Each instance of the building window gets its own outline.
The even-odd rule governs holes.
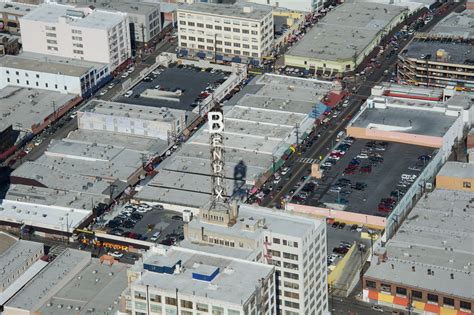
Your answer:
[[[18,76],[19,75],[19,71],[16,71],[16,75]]]
[[[381,283],[380,291],[381,290],[383,292],[391,293],[391,286],[392,285],[388,284]]]
[[[366,287],[375,289],[376,287],[376,283],[375,281],[367,280],[366,281]]]
[[[75,34],[82,34],[82,31],[80,30],[72,29],[72,33]]]
[[[224,308],[215,306],[213,306],[212,309],[212,315],[224,315]]]
[[[236,310],[228,309],[228,315],[240,315],[240,311]]]
[[[67,86],[64,86],[64,90],[67,90]]]
[[[209,29],[213,29],[213,26],[209,24],[206,24],[206,28]]]
[[[7,78],[7,82],[10,82],[10,78]]]
[[[213,28],[215,28],[215,30],[222,30],[222,27],[217,25]]]
[[[233,28],[233,32],[238,33],[240,33],[240,29],[236,28]]]
[[[411,293],[411,297],[416,300],[422,300],[422,292],[420,291],[412,290]]]
[[[176,298],[168,297],[166,297],[165,300],[165,304],[170,305],[176,306],[177,304]]]
[[[208,312],[208,305],[206,304],[200,303],[196,303],[196,307],[197,311],[206,312]]]
[[[186,22],[182,20],[180,20],[179,24],[180,22],[180,25],[186,25]]]
[[[463,182],[463,188],[466,188],[470,189],[471,187],[471,182]]]
[[[273,238],[273,243],[278,244],[280,244],[280,239],[277,238]]]
[[[78,54],[83,54],[83,51],[81,50],[73,50],[73,53]]]
[[[471,304],[470,302],[462,301],[461,299],[460,304],[460,308],[466,310],[471,310]]]
[[[454,307],[454,299],[446,297],[443,297],[443,304],[449,306]]]
[[[74,47],[83,48],[83,44],[79,43],[73,43],[73,45]]]
[[[429,302],[438,303],[438,296],[434,294],[428,294],[427,297],[427,299]]]
[[[195,26],[195,23],[193,22],[188,22],[188,26]]]
[[[54,37],[54,38],[58,36],[54,33],[46,33],[46,36],[49,37]]]
[[[57,44],[57,40],[52,40],[48,39],[47,42],[49,44]]]
[[[29,85],[29,80],[26,80],[26,85]]]
[[[193,309],[193,303],[192,301],[182,300],[181,301],[181,307],[187,308],[189,309]]]
[[[52,26],[45,26],[45,29],[49,31],[55,31],[56,29],[56,27]]]
[[[20,80],[19,79],[16,80],[17,82],[18,85],[20,82]]]
[[[402,295],[406,296],[407,294],[407,289],[402,287],[396,287],[396,294]]]
[[[82,41],[82,37],[78,36],[72,36],[72,40]]]
[[[47,49],[53,51],[58,51],[58,48],[53,46],[47,46]]]
[[[45,83],[45,87],[48,88],[48,83]]]
[[[58,87],[57,83],[56,85],[55,83],[55,89],[59,88]]]
[[[36,74],[36,78],[39,78],[41,76],[38,74]]]

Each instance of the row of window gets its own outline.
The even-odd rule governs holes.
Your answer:
[[[250,23],[246,21],[234,20],[215,18],[213,21],[214,23],[219,24],[233,25],[247,27],[255,28],[259,26],[259,23],[255,22]],[[184,13],[179,13],[179,18],[185,18],[197,20],[201,20],[201,21],[205,20],[209,21],[210,20],[212,21],[210,17],[206,17],[199,15],[195,16],[187,13],[187,17]],[[268,22],[269,18],[267,18]]]
[[[258,35],[258,31],[256,30],[242,29],[233,27],[229,27],[217,25],[214,26],[210,24],[196,23],[192,22],[188,22],[181,20],[180,19],[179,25],[201,28],[202,29],[213,29],[218,31],[222,31],[229,32],[247,34]]]
[[[25,80],[25,84],[28,86],[30,85],[30,81],[29,80]],[[45,88],[49,88],[49,84],[47,83],[45,83]],[[35,86],[38,87],[39,87],[39,82],[35,82]],[[16,83],[19,84],[20,84],[20,80],[18,79],[16,79]],[[10,83],[11,83],[11,82],[10,78],[7,78],[7,82]],[[58,84],[55,84],[54,87],[56,89],[58,89]],[[67,90],[67,86],[65,84],[64,89],[65,90]]]
[[[426,293],[426,298],[428,302],[436,303],[438,304],[442,301],[443,305],[454,306],[455,302],[453,298],[445,297],[440,298],[437,294],[430,293]],[[413,300],[423,300],[424,294],[422,291],[415,290],[411,290],[410,295]],[[392,289],[392,285],[383,283],[380,283],[380,291],[391,294]],[[395,286],[395,291],[397,295],[407,296],[408,292],[407,288]],[[471,304],[472,303],[460,300],[460,308],[465,309],[471,310]],[[376,289],[376,281],[366,280],[366,287],[369,288]]]
[[[295,241],[281,240],[281,243],[279,238],[273,238],[273,243],[278,244],[282,244],[282,245],[291,247],[298,248],[298,242]]]
[[[214,306],[203,303],[195,302],[187,300],[179,300],[179,307],[187,309],[192,310],[194,309],[199,312],[209,312],[212,308],[212,315],[224,315],[224,308],[219,306]],[[149,296],[149,301],[155,303],[161,304],[163,301],[165,305],[173,306],[174,307],[178,305],[176,298],[170,297],[163,297],[159,295],[150,293]],[[147,304],[146,302],[140,302],[136,300],[146,300],[146,292],[134,291],[135,303],[135,308],[139,310],[146,310]],[[161,305],[158,305],[150,303],[150,305],[153,309],[150,310],[153,312],[161,312]],[[227,309],[227,315],[239,315],[241,312],[237,310],[231,309]],[[185,310],[180,310],[181,314],[185,314],[182,312]]]
[[[217,53],[223,52],[227,54],[241,55],[246,56],[259,57],[259,54],[254,52],[250,53],[249,51],[227,49],[229,48],[223,49],[219,47],[215,48],[215,50]],[[192,49],[196,49],[196,48],[201,50],[214,51],[214,46],[213,48],[212,46],[196,45],[191,43],[188,45],[187,43],[183,42],[179,45],[182,47],[187,47]]]

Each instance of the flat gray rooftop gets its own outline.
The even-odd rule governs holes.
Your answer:
[[[106,131],[92,130],[77,129],[68,134],[68,140],[87,143],[95,143],[103,145],[113,145],[116,147],[120,147],[131,150],[147,153],[156,153],[160,154],[165,153],[168,147],[167,141],[155,138],[146,137]]]
[[[112,265],[105,263],[100,263],[98,259],[92,259],[89,265],[81,271],[58,292],[48,300],[52,304],[44,303],[38,310],[41,314],[62,315],[67,315],[72,313],[80,315],[91,314],[91,309],[93,314],[112,314],[118,311],[120,306],[120,295],[127,287],[127,265],[117,262]],[[62,305],[61,309],[58,305]]]
[[[283,213],[283,212],[246,204],[241,204],[239,208],[239,215],[237,223],[230,227],[202,222],[197,217],[188,223],[190,228],[197,229],[203,227],[208,231],[212,231],[212,233],[224,235],[231,235],[234,237],[241,237],[247,239],[252,239],[257,240],[261,238],[261,234],[266,230],[270,230],[273,233],[302,238],[310,231],[317,228],[321,224],[321,221]],[[245,227],[248,225],[253,226],[258,221],[263,222],[267,229],[259,228],[252,232]]]
[[[474,277],[472,263],[474,259],[474,228],[472,224],[474,218],[471,212],[465,210],[473,202],[472,193],[459,191],[436,189],[420,200],[400,227],[395,237],[388,242],[386,246],[388,260],[379,264],[371,264],[365,276],[399,284],[438,292],[453,296],[469,299],[474,299]],[[428,275],[429,268],[434,275]]]
[[[0,12],[12,15],[22,16],[29,13],[30,12],[36,8],[38,6],[25,4],[20,3],[4,2],[0,4]]]
[[[244,260],[239,260],[221,256],[204,253],[177,247],[170,247],[164,255],[156,254],[144,259],[144,263],[160,266],[174,266],[180,261],[185,270],[178,274],[168,274],[145,271],[140,278],[133,285],[142,287],[149,286],[173,294],[178,290],[181,294],[198,296],[204,298],[215,301],[224,301],[240,305],[247,302],[249,298],[253,296],[255,292],[255,288],[259,287],[259,279],[266,279],[273,273],[273,266],[266,265]],[[211,282],[193,279],[192,273],[204,274],[208,275],[215,271],[218,267],[219,271],[217,275]]]
[[[42,243],[33,242],[25,240],[17,240],[11,241],[11,236],[2,232],[0,235],[0,240],[2,251],[0,254],[0,266],[2,266],[2,271],[0,274],[0,283],[4,284],[9,277],[23,266],[27,260],[38,258],[35,257],[36,253],[42,250],[44,246]],[[1,292],[5,290],[5,288],[2,288]],[[21,270],[22,273],[25,270]]]
[[[59,108],[76,97],[76,95],[38,89],[32,89],[8,86],[0,90],[0,130],[3,130],[12,124],[14,130],[18,130],[31,132],[32,125],[40,123],[53,112],[53,108],[52,103],[55,103],[56,108]]]
[[[106,201],[105,195],[99,196],[93,194],[89,194],[85,192],[80,193],[64,190],[54,189],[43,187],[28,186],[26,185],[11,184],[6,194],[4,199],[37,205],[65,207],[63,208],[76,209],[91,210],[91,204],[94,204]]]
[[[119,11],[120,12],[124,12],[133,15],[147,15],[155,10],[161,8],[159,3],[148,2],[128,1],[109,1],[107,2],[94,2],[92,5],[98,9],[111,10]],[[92,3],[88,2],[87,4],[89,5]]]
[[[434,26],[430,33],[457,36],[465,38],[474,38],[474,10],[464,10],[463,12],[459,13],[454,12],[450,14]]]
[[[290,48],[286,55],[323,60],[341,61],[346,60],[352,60],[355,52],[359,54],[369,45],[378,33],[390,24],[392,20],[408,9],[398,6],[365,2],[358,2],[356,3],[345,3],[331,11],[300,40],[294,46]]]
[[[448,129],[453,125],[457,117],[445,115],[444,113],[425,111],[418,109],[413,109],[389,107],[383,109],[371,109],[367,108],[353,123],[353,127],[359,127],[369,129],[374,129],[386,131],[390,131],[437,137],[443,137]]]
[[[470,163],[457,162],[451,161],[447,161],[449,162],[446,162],[437,175],[440,176],[444,176],[462,178],[467,178],[474,179],[474,164]]]
[[[72,26],[97,29],[108,29],[113,27],[119,23],[124,19],[125,15],[124,13],[113,12],[109,12],[101,10],[95,10],[81,18],[68,19],[67,23]],[[58,23],[58,19],[61,17],[66,17],[70,11],[79,12],[83,12],[86,10],[67,5],[63,5],[52,2],[50,3],[42,4],[23,17],[22,19],[26,20],[39,21],[47,23]]]
[[[11,235],[4,232],[0,231],[0,255],[2,255],[12,246],[16,243],[17,243],[18,239],[15,237]]]
[[[424,56],[431,55],[430,61],[436,62],[437,61],[458,64],[465,64],[469,63],[474,64],[474,49],[472,44],[466,42],[462,43],[457,41],[447,40],[430,40],[414,39],[410,44],[406,46],[404,51],[401,53],[404,57],[416,59],[423,59]],[[449,57],[447,61],[438,60],[436,56],[437,51],[441,49],[445,50]]]
[[[63,63],[53,60],[49,59],[45,56],[42,60],[38,59],[25,57],[21,55],[13,56],[15,55],[7,55],[0,57],[0,67],[11,67],[17,69],[31,71],[35,71],[39,72],[57,74],[59,73],[68,76],[79,77],[89,72],[93,67],[92,65],[89,67]]]
[[[44,269],[9,301],[5,304],[5,308],[15,308],[34,312],[36,307],[45,302],[44,300],[49,293],[59,291],[63,281],[66,278],[74,277],[74,274],[70,274],[77,268],[76,266],[81,264],[85,261],[91,259],[89,252],[70,249],[67,249],[62,253]]]
[[[93,99],[80,111],[94,113],[108,116],[125,117],[133,119],[137,119],[153,121],[163,121],[167,122],[174,121],[182,116],[184,117],[186,111],[182,110],[174,109],[163,107],[157,107],[143,106],[132,104],[134,105],[123,103],[99,100]]]
[[[228,17],[245,19],[254,20],[261,20],[273,11],[271,6],[261,5],[253,3],[242,3],[238,2],[234,4],[219,4],[201,3],[197,3],[182,5],[178,6],[178,11],[184,11],[204,14],[209,15],[213,15],[223,17]],[[253,9],[248,12],[244,11],[244,7],[250,7]]]

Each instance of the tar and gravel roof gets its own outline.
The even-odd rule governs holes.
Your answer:
[[[438,176],[443,176],[461,178],[469,178],[474,179],[474,164],[472,163],[466,163],[460,162],[448,161],[441,169],[438,174]]]
[[[175,266],[180,260],[184,270],[177,274],[168,274],[144,271],[141,276],[133,285],[137,291],[140,287],[150,286],[150,290],[156,289],[165,291],[174,296],[177,291],[183,296],[196,296],[214,301],[223,301],[237,305],[243,305],[251,297],[255,294],[256,288],[260,286],[259,282],[262,278],[266,279],[272,275],[274,267],[245,260],[243,260],[176,247],[171,247],[163,254],[157,253],[153,253],[144,259],[144,263],[151,265],[164,266],[170,267]],[[193,279],[192,273],[213,272],[216,268],[220,268],[217,275],[211,282]],[[137,264],[133,269],[137,269]]]
[[[11,15],[22,16],[29,13],[30,12],[36,8],[38,6],[25,4],[14,2],[2,2],[4,3],[0,3],[0,13],[5,13]]]
[[[199,13],[207,15],[213,15],[223,17],[237,18],[253,20],[260,20],[264,18],[273,11],[271,6],[263,5],[252,3],[238,2],[234,4],[221,4],[199,3],[185,4],[178,6],[178,12],[183,11],[190,12]],[[244,8],[253,8],[246,12]]]
[[[100,263],[98,259],[91,259],[89,252],[67,249],[56,258],[6,304],[6,308],[18,308],[34,312],[38,311],[44,314],[68,314],[113,313],[118,310],[120,295],[127,286],[126,265],[117,262],[112,265]],[[76,267],[82,265],[86,266],[80,270]],[[65,279],[70,279],[65,284]]]
[[[7,55],[0,57],[0,67],[10,68],[14,68],[22,70],[65,75],[67,76],[80,77],[86,74],[95,68],[100,69],[104,68],[107,65],[98,63],[90,62],[85,61],[40,54],[32,53],[23,53],[19,55]]]
[[[286,55],[312,59],[337,61],[352,60],[356,52],[358,54],[362,53],[365,49],[379,33],[389,25],[393,19],[400,15],[407,8],[392,5],[378,4],[366,2],[358,2],[356,3],[346,3],[329,12],[326,16],[287,52]]]
[[[12,124],[14,130],[18,130],[31,132],[32,125],[42,123],[44,119],[50,115],[53,111],[53,102],[57,108],[59,108],[76,97],[76,95],[38,89],[25,88],[19,87],[8,86],[0,90],[0,130],[3,130]]]
[[[40,21],[46,23],[57,23],[60,17],[68,17],[67,23],[72,26],[84,28],[103,29],[108,29],[113,27],[124,20],[126,16],[126,13],[112,12],[100,10],[80,9],[73,6],[59,4],[52,2],[46,3],[39,6],[26,15],[22,17],[22,20]],[[82,12],[93,11],[82,17],[71,17],[68,15],[69,11],[78,12]]]
[[[472,263],[474,259],[474,228],[472,224],[474,217],[469,209],[474,206],[474,199],[471,192],[436,189],[420,200],[401,226],[394,238],[387,243],[386,247],[388,260],[379,264],[371,264],[365,276],[368,277],[430,291],[436,291],[442,294],[470,299],[474,299],[474,276]],[[428,275],[428,269],[432,271],[434,275]]]
[[[28,260],[32,258],[36,258],[35,255],[43,249],[44,245],[41,243],[33,242],[25,240],[19,240],[3,232],[0,232],[0,283],[4,284],[7,278],[10,278],[13,273],[18,271],[25,263]],[[4,291],[6,288],[2,288],[0,292]]]
[[[450,14],[442,20],[436,24],[430,32],[434,34],[439,34],[451,36],[459,36],[465,38],[474,38],[474,10],[464,10],[463,12],[459,13],[454,12]]]
[[[111,10],[115,10],[120,12],[124,12],[130,15],[148,15],[154,11],[160,8],[160,4],[155,2],[128,1],[110,1],[106,2],[96,2],[92,3],[90,2],[86,4],[91,5],[98,9]]]

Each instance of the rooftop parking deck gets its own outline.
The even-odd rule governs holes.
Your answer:
[[[115,101],[131,104],[155,107],[165,107],[190,111],[194,108],[190,106],[204,89],[210,84],[212,84],[226,76],[224,72],[218,71],[214,73],[206,72],[201,69],[188,66],[182,68],[177,66],[173,66],[159,71],[162,72],[158,75],[150,75],[151,82],[142,81],[132,89],[133,93],[130,97],[118,96]],[[182,96],[176,97],[176,101],[141,96],[147,89],[155,89],[159,84],[159,89],[166,91],[182,90]]]
[[[345,171],[352,159],[361,154],[361,150],[367,149],[366,144],[370,141],[356,140],[341,158],[331,168],[324,171],[324,177],[312,194],[306,199],[305,204],[340,209],[345,211],[387,217],[390,211],[379,211],[378,206],[382,198],[400,198],[409,186],[405,187],[398,186],[402,174],[411,174],[418,175],[423,168],[429,161],[422,162],[418,159],[422,155],[433,155],[433,148],[402,144],[393,142],[388,143],[385,151],[373,151],[382,157],[383,161],[374,164],[367,158],[358,158],[359,163],[352,173]],[[350,188],[354,185],[359,182],[367,186],[363,189]],[[361,167],[370,166],[370,172],[361,172]],[[337,184],[342,180],[350,180],[350,184],[343,185]],[[390,192],[400,190],[400,194],[392,195]],[[342,188],[338,193],[337,185]],[[413,167],[418,170],[410,170],[409,167]]]

